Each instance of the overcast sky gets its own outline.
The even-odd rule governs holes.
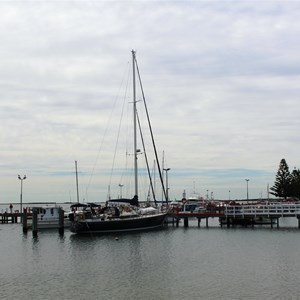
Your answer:
[[[299,151],[300,73],[300,1],[79,1],[54,1],[0,1],[0,112],[1,120],[0,203],[18,202],[20,198],[20,183],[17,174],[28,176],[23,183],[23,201],[76,201],[75,169],[73,161],[78,160],[80,200],[99,201],[106,199],[111,167],[109,156],[114,150],[103,146],[103,137],[109,123],[113,104],[126,77],[133,48],[136,52],[159,155],[164,154],[164,166],[172,169],[168,173],[170,199],[181,199],[184,189],[189,197],[195,193],[204,196],[208,193],[218,199],[246,198],[246,179],[249,179],[249,198],[267,197],[267,185],[273,185],[280,160],[285,158],[291,170],[300,167]]]

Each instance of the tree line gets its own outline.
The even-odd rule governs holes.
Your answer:
[[[300,199],[300,170],[295,168],[291,173],[289,170],[289,168],[287,163],[285,159],[281,159],[278,170],[276,176],[274,184],[270,189],[270,194],[271,194],[277,197],[282,197],[285,199],[289,197],[295,197],[299,199]]]

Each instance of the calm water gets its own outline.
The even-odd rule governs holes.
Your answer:
[[[197,228],[197,222],[190,222],[190,228],[184,229],[182,223],[179,228],[170,228],[160,231],[118,235],[118,241],[115,235],[99,235],[77,236],[66,230],[63,236],[59,235],[56,230],[39,232],[38,237],[33,239],[31,231],[24,235],[20,224],[10,224],[0,225],[0,245],[1,249],[0,264],[0,299],[93,299],[154,299],[300,299],[300,260],[299,256],[300,242],[300,230],[288,220],[281,220],[281,229],[261,228],[220,228],[216,219],[210,222],[210,228]]]

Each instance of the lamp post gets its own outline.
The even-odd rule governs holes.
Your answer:
[[[249,196],[248,189],[248,185],[249,179],[245,179],[247,187],[247,202],[248,204]]]
[[[22,213],[22,200],[23,186],[23,180],[27,179],[26,178],[26,176],[25,174],[22,178],[20,175],[18,175],[18,179],[21,180],[21,186],[20,201],[20,213]]]
[[[165,168],[163,169],[166,173],[166,199],[167,203],[169,199],[168,190],[169,190],[168,183],[168,171],[170,171],[170,168]]]
[[[123,184],[119,184],[120,190],[120,199],[122,199],[122,188],[124,185]]]

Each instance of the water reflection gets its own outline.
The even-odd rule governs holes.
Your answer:
[[[192,223],[188,230],[182,227],[153,232],[148,232],[114,235],[74,235],[67,230],[60,236],[56,230],[39,232],[37,237],[32,237],[32,233],[23,234],[20,225],[3,225],[0,230],[1,246],[1,270],[0,277],[2,296],[7,299],[24,299],[66,299],[103,298],[118,300],[131,299],[197,299],[201,298],[206,299],[274,299],[278,298],[297,299],[300,292],[299,282],[300,278],[298,252],[300,245],[300,230],[294,227],[272,228],[222,228],[215,227],[199,228]]]

